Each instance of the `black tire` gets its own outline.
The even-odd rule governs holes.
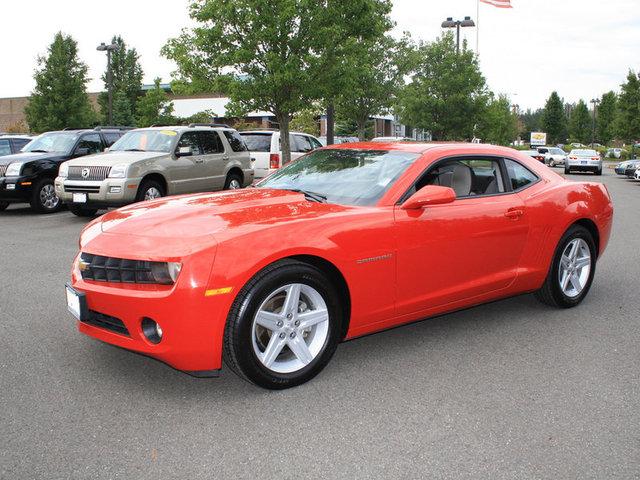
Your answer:
[[[89,208],[75,204],[68,204],[68,208],[70,212],[79,217],[94,217],[97,213],[98,209],[93,208]]]
[[[3,211],[7,209],[10,204],[9,202],[0,202],[0,211]]]
[[[235,189],[241,189],[242,187],[242,178],[236,173],[229,173],[225,179],[224,190]]]
[[[163,197],[167,194],[164,188],[158,181],[154,180],[144,180],[139,187],[136,197],[136,202],[144,201],[148,191],[152,189],[156,189],[160,194],[160,197]]]
[[[30,205],[32,210],[38,213],[48,214],[58,212],[62,207],[62,203],[55,193],[54,181],[50,178],[43,178],[35,183],[30,201]],[[50,193],[53,192],[54,199],[53,200]]]
[[[579,225],[572,225],[565,233],[560,240],[557,247],[546,279],[541,288],[534,293],[538,300],[548,305],[561,308],[568,308],[573,307],[579,304],[589,292],[595,274],[597,254],[595,242],[591,233],[585,228]],[[576,238],[581,238],[586,242],[590,250],[591,262],[591,266],[588,278],[586,283],[579,295],[572,297],[565,294],[562,290],[558,276],[561,258],[569,243]]]
[[[565,166],[564,172],[565,174],[569,174],[570,172],[570,168],[569,168]]]
[[[226,364],[242,378],[261,387],[269,389],[284,389],[296,386],[311,380],[327,365],[336,350],[341,334],[342,312],[336,290],[321,271],[309,264],[292,260],[283,260],[268,266],[253,277],[242,289],[237,296],[230,310],[226,323],[223,346],[223,357]],[[254,316],[264,301],[277,289],[291,283],[305,284],[316,290],[322,297],[326,304],[329,315],[327,337],[314,359],[299,370],[289,373],[280,373],[267,368],[256,355],[252,342]]]
[[[597,175],[602,175],[602,170],[601,168],[597,170],[594,173]]]

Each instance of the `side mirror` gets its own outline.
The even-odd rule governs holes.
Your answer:
[[[76,157],[85,156],[89,154],[90,152],[89,148],[83,147],[79,147],[75,150],[74,154]]]
[[[434,185],[427,185],[416,192],[402,204],[401,208],[405,210],[418,210],[430,205],[438,205],[452,203],[456,198],[455,192],[452,188]]]
[[[184,146],[182,147],[178,147],[176,154],[177,157],[189,156],[193,155],[192,147],[188,146]]]

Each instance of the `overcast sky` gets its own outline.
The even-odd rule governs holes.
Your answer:
[[[513,9],[500,9],[481,3],[479,23],[477,17],[477,0],[395,0],[393,14],[397,32],[409,31],[415,39],[432,40],[441,33],[440,23],[449,15],[459,19],[469,14],[479,25],[479,50],[482,69],[493,91],[508,94],[521,108],[541,106],[554,88],[567,101],[588,100],[608,90],[618,90],[629,68],[639,70],[640,24],[640,0],[512,0]],[[166,39],[179,33],[182,27],[189,25],[188,0],[176,0],[160,2],[148,0],[112,0],[108,2],[60,0],[48,1],[40,0],[26,5],[20,2],[3,2],[0,35],[0,58],[3,74],[0,79],[0,97],[28,95],[34,85],[33,76],[36,55],[44,53],[55,32],[61,30],[78,40],[81,59],[88,64],[90,77],[89,91],[98,91],[103,87],[99,79],[106,65],[105,54],[94,50],[101,41],[108,42],[113,34],[121,34],[129,45],[138,49],[145,74],[144,81],[149,84],[157,75],[167,82],[173,69],[172,63],[161,57],[159,51]],[[472,48],[476,47],[476,28],[462,29]]]

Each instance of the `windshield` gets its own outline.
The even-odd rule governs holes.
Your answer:
[[[40,135],[25,146],[22,150],[24,152],[53,152],[65,154],[70,154],[77,140],[77,133],[65,132],[51,132]]]
[[[137,130],[129,132],[124,135],[110,147],[109,151],[145,151],[172,152],[173,140],[177,137],[177,133],[173,130]]]
[[[269,188],[291,190],[299,190],[324,199],[329,203],[366,206],[375,204],[391,186],[394,182],[420,154],[395,151],[331,149],[315,151],[282,168],[258,184],[258,188]]]

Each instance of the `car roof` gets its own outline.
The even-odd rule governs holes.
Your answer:
[[[241,134],[263,134],[268,135],[266,134],[280,133],[280,131],[279,130],[275,130],[265,129],[263,130],[257,129],[255,130],[245,130],[238,132]],[[295,131],[291,131],[288,133],[292,134],[308,136],[315,137],[312,135],[307,133]]]
[[[498,146],[489,144],[460,142],[354,142],[352,143],[342,143],[324,147],[326,149],[376,150],[399,151],[415,153],[424,153],[428,151],[437,149],[442,150],[477,150],[479,154],[489,151],[493,151],[496,153],[504,153],[514,152],[515,150],[511,148]]]
[[[224,131],[235,131],[235,129],[230,127],[226,127],[198,126],[183,126],[155,126],[139,128],[134,129],[129,131],[153,130],[158,131],[169,130],[181,133],[187,131],[209,131],[213,130]]]
[[[28,135],[20,134],[0,134],[0,138],[9,139],[33,139],[34,137]]]

